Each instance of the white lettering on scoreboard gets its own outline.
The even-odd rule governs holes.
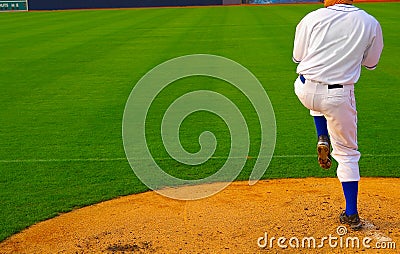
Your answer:
[[[23,1],[12,1],[0,0],[0,11],[24,11],[28,10],[28,5],[27,0]]]

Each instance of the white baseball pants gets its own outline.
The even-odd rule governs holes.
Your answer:
[[[358,162],[360,158],[360,154],[357,143],[357,115],[354,92],[354,85],[343,85],[343,88],[328,89],[328,85],[318,82],[306,80],[304,85],[298,77],[294,85],[296,94],[303,105],[310,110],[312,116],[324,115],[327,120],[327,124],[331,142],[332,150],[332,157],[338,162],[337,175],[340,182],[359,181],[360,178]]]

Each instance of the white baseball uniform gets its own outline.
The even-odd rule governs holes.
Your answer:
[[[305,78],[304,84],[298,77],[295,83],[295,92],[302,104],[309,109],[312,116],[324,115],[327,120],[328,129],[333,150],[332,155],[338,163],[337,176],[341,182],[359,181],[360,177],[358,163],[360,156],[357,143],[357,115],[354,92],[354,85],[359,79],[362,65],[369,69],[374,69],[378,63],[383,46],[383,40],[381,28],[377,20],[366,12],[352,5],[337,4],[329,7],[318,9],[306,15],[297,26],[294,40],[293,59],[298,64],[297,73]]]

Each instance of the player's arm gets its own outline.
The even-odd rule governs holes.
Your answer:
[[[375,69],[379,61],[380,57],[383,47],[383,39],[381,27],[378,22],[375,31],[374,36],[370,44],[367,48],[365,52],[363,57],[362,64],[364,66],[368,69],[371,70]]]
[[[300,63],[303,59],[304,58],[309,40],[307,33],[307,27],[303,18],[303,21],[302,19],[298,25],[297,25],[295,34],[293,51],[292,60],[296,63]]]

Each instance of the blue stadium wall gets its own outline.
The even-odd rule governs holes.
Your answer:
[[[223,0],[28,0],[29,10],[52,10],[75,9],[105,8],[124,8],[147,7],[153,7],[176,6],[198,6],[219,5],[223,5]]]

